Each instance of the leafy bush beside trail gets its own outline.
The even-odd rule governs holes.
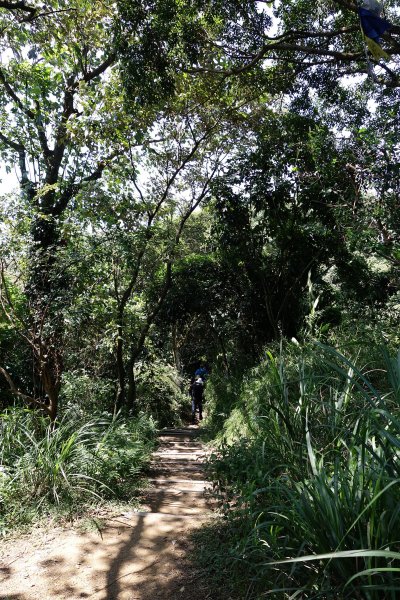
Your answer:
[[[158,427],[180,425],[182,420],[190,418],[190,402],[186,391],[187,383],[172,365],[155,354],[151,354],[143,361],[138,361],[135,367],[136,403],[141,411],[157,421]],[[95,377],[83,369],[75,371],[68,371],[64,373],[61,394],[61,404],[63,408],[78,406],[88,413],[106,411],[112,411],[115,399],[114,380],[105,378]]]
[[[390,356],[386,348],[375,348],[370,349],[371,363],[362,367],[357,359],[351,360],[331,347],[315,344],[302,348],[294,344],[285,344],[277,359],[269,352],[264,361],[242,381],[236,383],[237,398],[219,436],[219,449],[211,457],[208,468],[223,514],[220,537],[222,546],[211,548],[204,543],[200,560],[206,566],[217,561],[220,567],[213,577],[232,581],[232,590],[241,598],[364,599],[369,600],[394,599],[400,587],[399,565],[400,551],[400,355]],[[209,404],[215,409],[219,399],[214,397]]]
[[[135,370],[135,375],[137,386],[137,393],[138,403],[143,411],[147,414],[151,415],[157,422],[160,428],[170,426],[180,425],[182,421],[190,418],[190,401],[186,389],[186,383],[182,377],[177,373],[176,369],[165,361],[158,358],[154,357],[152,361],[147,363],[138,363]]]
[[[124,420],[105,414],[96,416],[90,419],[77,410],[70,409],[55,426],[35,411],[13,408],[0,415],[1,438],[0,443],[0,532],[4,533],[16,526],[44,514],[54,506],[76,513],[84,506],[108,498],[127,500],[135,494],[138,475],[148,461],[154,445],[156,429],[155,422],[144,414],[135,419]]]

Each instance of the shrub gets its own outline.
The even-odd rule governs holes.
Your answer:
[[[243,597],[310,598],[363,598],[371,600],[394,597],[400,585],[395,559],[399,559],[400,519],[400,414],[400,354],[394,359],[385,348],[380,347],[380,362],[367,369],[330,347],[319,344],[304,346],[285,344],[277,358],[267,352],[266,359],[243,380],[240,393],[219,437],[219,449],[211,457],[208,468],[214,483],[214,491],[231,529],[221,550],[214,550]],[[373,348],[369,355],[378,356],[377,348]]]
[[[157,422],[160,427],[179,425],[182,419],[190,417],[190,401],[186,392],[183,380],[172,366],[158,358],[154,358],[150,363],[138,363],[136,367],[137,399],[137,403],[145,413],[151,415]]]
[[[83,370],[81,371],[68,371],[63,374],[60,402],[65,409],[72,406],[79,406],[81,410],[88,412],[105,411],[112,410],[115,398],[115,382],[109,379],[96,378]]]

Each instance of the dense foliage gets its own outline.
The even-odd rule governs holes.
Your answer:
[[[219,501],[225,518],[219,526],[218,548],[203,542],[202,563],[220,581],[222,597],[261,598],[267,591],[273,597],[290,598],[295,592],[305,598],[392,598],[399,587],[398,568],[399,497],[398,483],[400,355],[391,355],[389,349],[369,341],[368,354],[358,347],[349,347],[343,355],[329,346],[318,343],[304,345],[284,344],[277,356],[270,351],[259,366],[251,371],[242,382],[215,378],[212,397],[212,416],[218,420],[222,402],[228,410],[220,433],[218,450],[210,457],[209,468],[214,487],[213,492]]]
[[[109,499],[111,488],[120,499],[129,498],[149,454],[156,428],[181,423],[188,414],[187,382],[201,362],[211,371],[206,397],[209,433],[221,444],[209,468],[225,514],[220,531],[223,548],[204,547],[205,558],[232,581],[231,595],[324,598],[394,598],[398,587],[396,564],[399,538],[398,449],[398,337],[400,246],[399,79],[400,31],[395,0],[386,0],[381,13],[391,23],[380,42],[387,59],[372,56],[361,33],[357,4],[349,0],[261,2],[107,0],[0,1],[0,153],[3,184],[0,211],[0,523],[6,531],[29,515]],[[334,553],[336,558],[307,560],[303,557]]]

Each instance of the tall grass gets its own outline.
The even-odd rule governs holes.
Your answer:
[[[35,411],[20,409],[10,409],[0,416],[1,437],[0,442],[0,528],[5,532],[22,522],[41,514],[50,508],[56,506],[74,511],[86,504],[106,498],[115,497],[125,498],[135,490],[134,479],[149,459],[155,434],[155,423],[150,419],[143,416],[129,422],[114,418],[105,414],[88,419],[74,410],[69,410],[55,426]]]
[[[227,559],[225,566],[241,598],[362,598],[368,600],[395,599],[400,589],[400,461],[400,355],[392,356],[386,348],[380,348],[380,364],[360,366],[358,361],[320,343],[302,348],[292,344],[284,346],[276,357],[269,352],[260,366],[252,372],[240,386],[239,398],[219,437],[219,450],[210,458],[209,469],[225,519],[235,533],[226,536],[229,542],[222,552]]]

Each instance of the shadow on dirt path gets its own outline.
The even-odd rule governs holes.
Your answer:
[[[205,486],[203,466],[204,448],[197,439],[198,431],[196,427],[160,431],[160,446],[153,456],[150,475],[152,486],[143,499],[143,509],[139,512],[126,512],[108,519],[101,531],[81,532],[71,529],[56,529],[48,532],[34,531],[19,540],[4,542],[0,550],[0,600],[73,600],[83,598],[98,600],[150,600],[157,598],[168,600],[213,600],[199,574],[186,558],[189,548],[189,532],[209,519],[211,508],[204,493]]]

